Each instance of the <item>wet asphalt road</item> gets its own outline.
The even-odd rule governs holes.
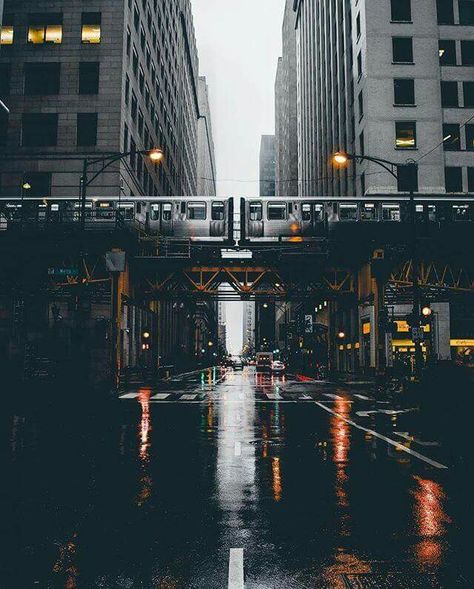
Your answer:
[[[398,413],[390,404],[377,402],[365,388],[338,388],[328,383],[298,382],[294,377],[274,378],[256,376],[252,369],[234,373],[214,369],[161,384],[154,389],[131,390],[121,399],[103,403],[68,397],[51,402],[45,392],[15,408],[4,411],[1,418],[3,479],[1,486],[1,588],[220,589],[229,587],[228,574],[230,549],[243,548],[246,589],[366,588],[474,587],[472,571],[472,537],[473,505],[471,484],[451,467],[442,447],[416,430],[416,417],[412,412]]]

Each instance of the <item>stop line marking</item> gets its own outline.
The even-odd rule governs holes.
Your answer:
[[[448,467],[421,454],[405,446],[399,442],[393,440],[373,430],[364,427],[338,413],[320,402],[315,402],[316,405],[350,425],[375,437],[384,441],[398,450],[407,453],[416,458],[438,469],[448,469]]]
[[[241,442],[237,441],[238,442],[235,442],[234,450],[234,454],[236,457],[240,457],[242,453],[242,451]]]
[[[228,585],[228,589],[244,589],[244,552],[242,548],[231,548],[230,551],[229,562]]]

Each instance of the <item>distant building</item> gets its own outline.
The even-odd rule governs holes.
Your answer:
[[[243,349],[244,353],[253,353],[255,350],[255,303],[251,301],[243,301]]]
[[[294,0],[287,0],[285,10],[282,33],[283,44],[282,49],[282,57],[279,58],[275,86],[275,132],[276,154],[276,196],[293,196],[298,195],[298,152],[297,85],[296,32],[295,34],[296,15],[293,9]]]
[[[225,355],[227,352],[227,336],[226,313],[226,309],[225,302],[220,301],[217,303],[218,307],[218,333],[219,351],[220,355]]]
[[[209,95],[207,82],[205,77],[199,77],[198,84],[198,88],[199,110],[200,114],[198,124],[198,160],[197,183],[197,195],[204,196],[216,196],[216,175],[215,152],[211,119],[211,114],[209,100]]]
[[[299,195],[362,195],[406,191],[406,178],[400,177],[399,182],[373,162],[352,162],[348,168],[337,170],[331,164],[331,154],[340,150],[373,156],[402,164],[410,159],[419,160],[418,191],[428,194],[474,192],[474,123],[467,121],[474,116],[474,83],[471,75],[474,62],[474,15],[472,2],[460,0],[410,0],[333,2],[329,0],[295,0],[297,59],[299,169]]]
[[[276,163],[275,158],[275,135],[263,135],[261,139],[260,154],[260,196],[275,196],[275,167]]]

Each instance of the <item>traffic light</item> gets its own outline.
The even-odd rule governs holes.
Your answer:
[[[149,331],[145,330],[142,333],[142,343],[141,347],[143,351],[147,351],[150,350],[151,346],[151,335]]]
[[[429,325],[431,321],[433,312],[430,306],[426,305],[422,308],[421,317],[421,321],[422,325]]]

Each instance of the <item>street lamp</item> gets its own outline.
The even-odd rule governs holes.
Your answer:
[[[364,155],[359,155],[342,152],[333,153],[332,160],[333,164],[337,167],[343,167],[349,164],[350,161],[367,161],[375,163],[384,169],[396,179],[399,185],[400,172],[405,169],[410,202],[411,244],[413,283],[413,321],[418,328],[421,324],[420,307],[419,268],[416,226],[416,207],[415,203],[416,177],[418,166],[416,162],[409,160],[404,164],[400,164],[380,158]],[[421,341],[415,341],[415,357],[414,368],[415,376],[418,377],[423,361],[423,354]],[[451,137],[448,135],[445,139],[445,141]]]
[[[85,158],[83,161],[83,170],[81,178],[81,223],[83,230],[85,227],[85,219],[87,196],[87,188],[109,167],[114,163],[123,159],[131,155],[144,155],[148,157],[152,163],[159,164],[164,158],[164,151],[158,148],[153,148],[145,150],[132,151],[110,154],[101,157],[93,158]],[[89,178],[88,173],[90,167],[99,163],[103,164],[99,171]]]
[[[344,331],[340,331],[338,334],[338,338],[342,340],[343,339],[344,339],[346,335]]]

